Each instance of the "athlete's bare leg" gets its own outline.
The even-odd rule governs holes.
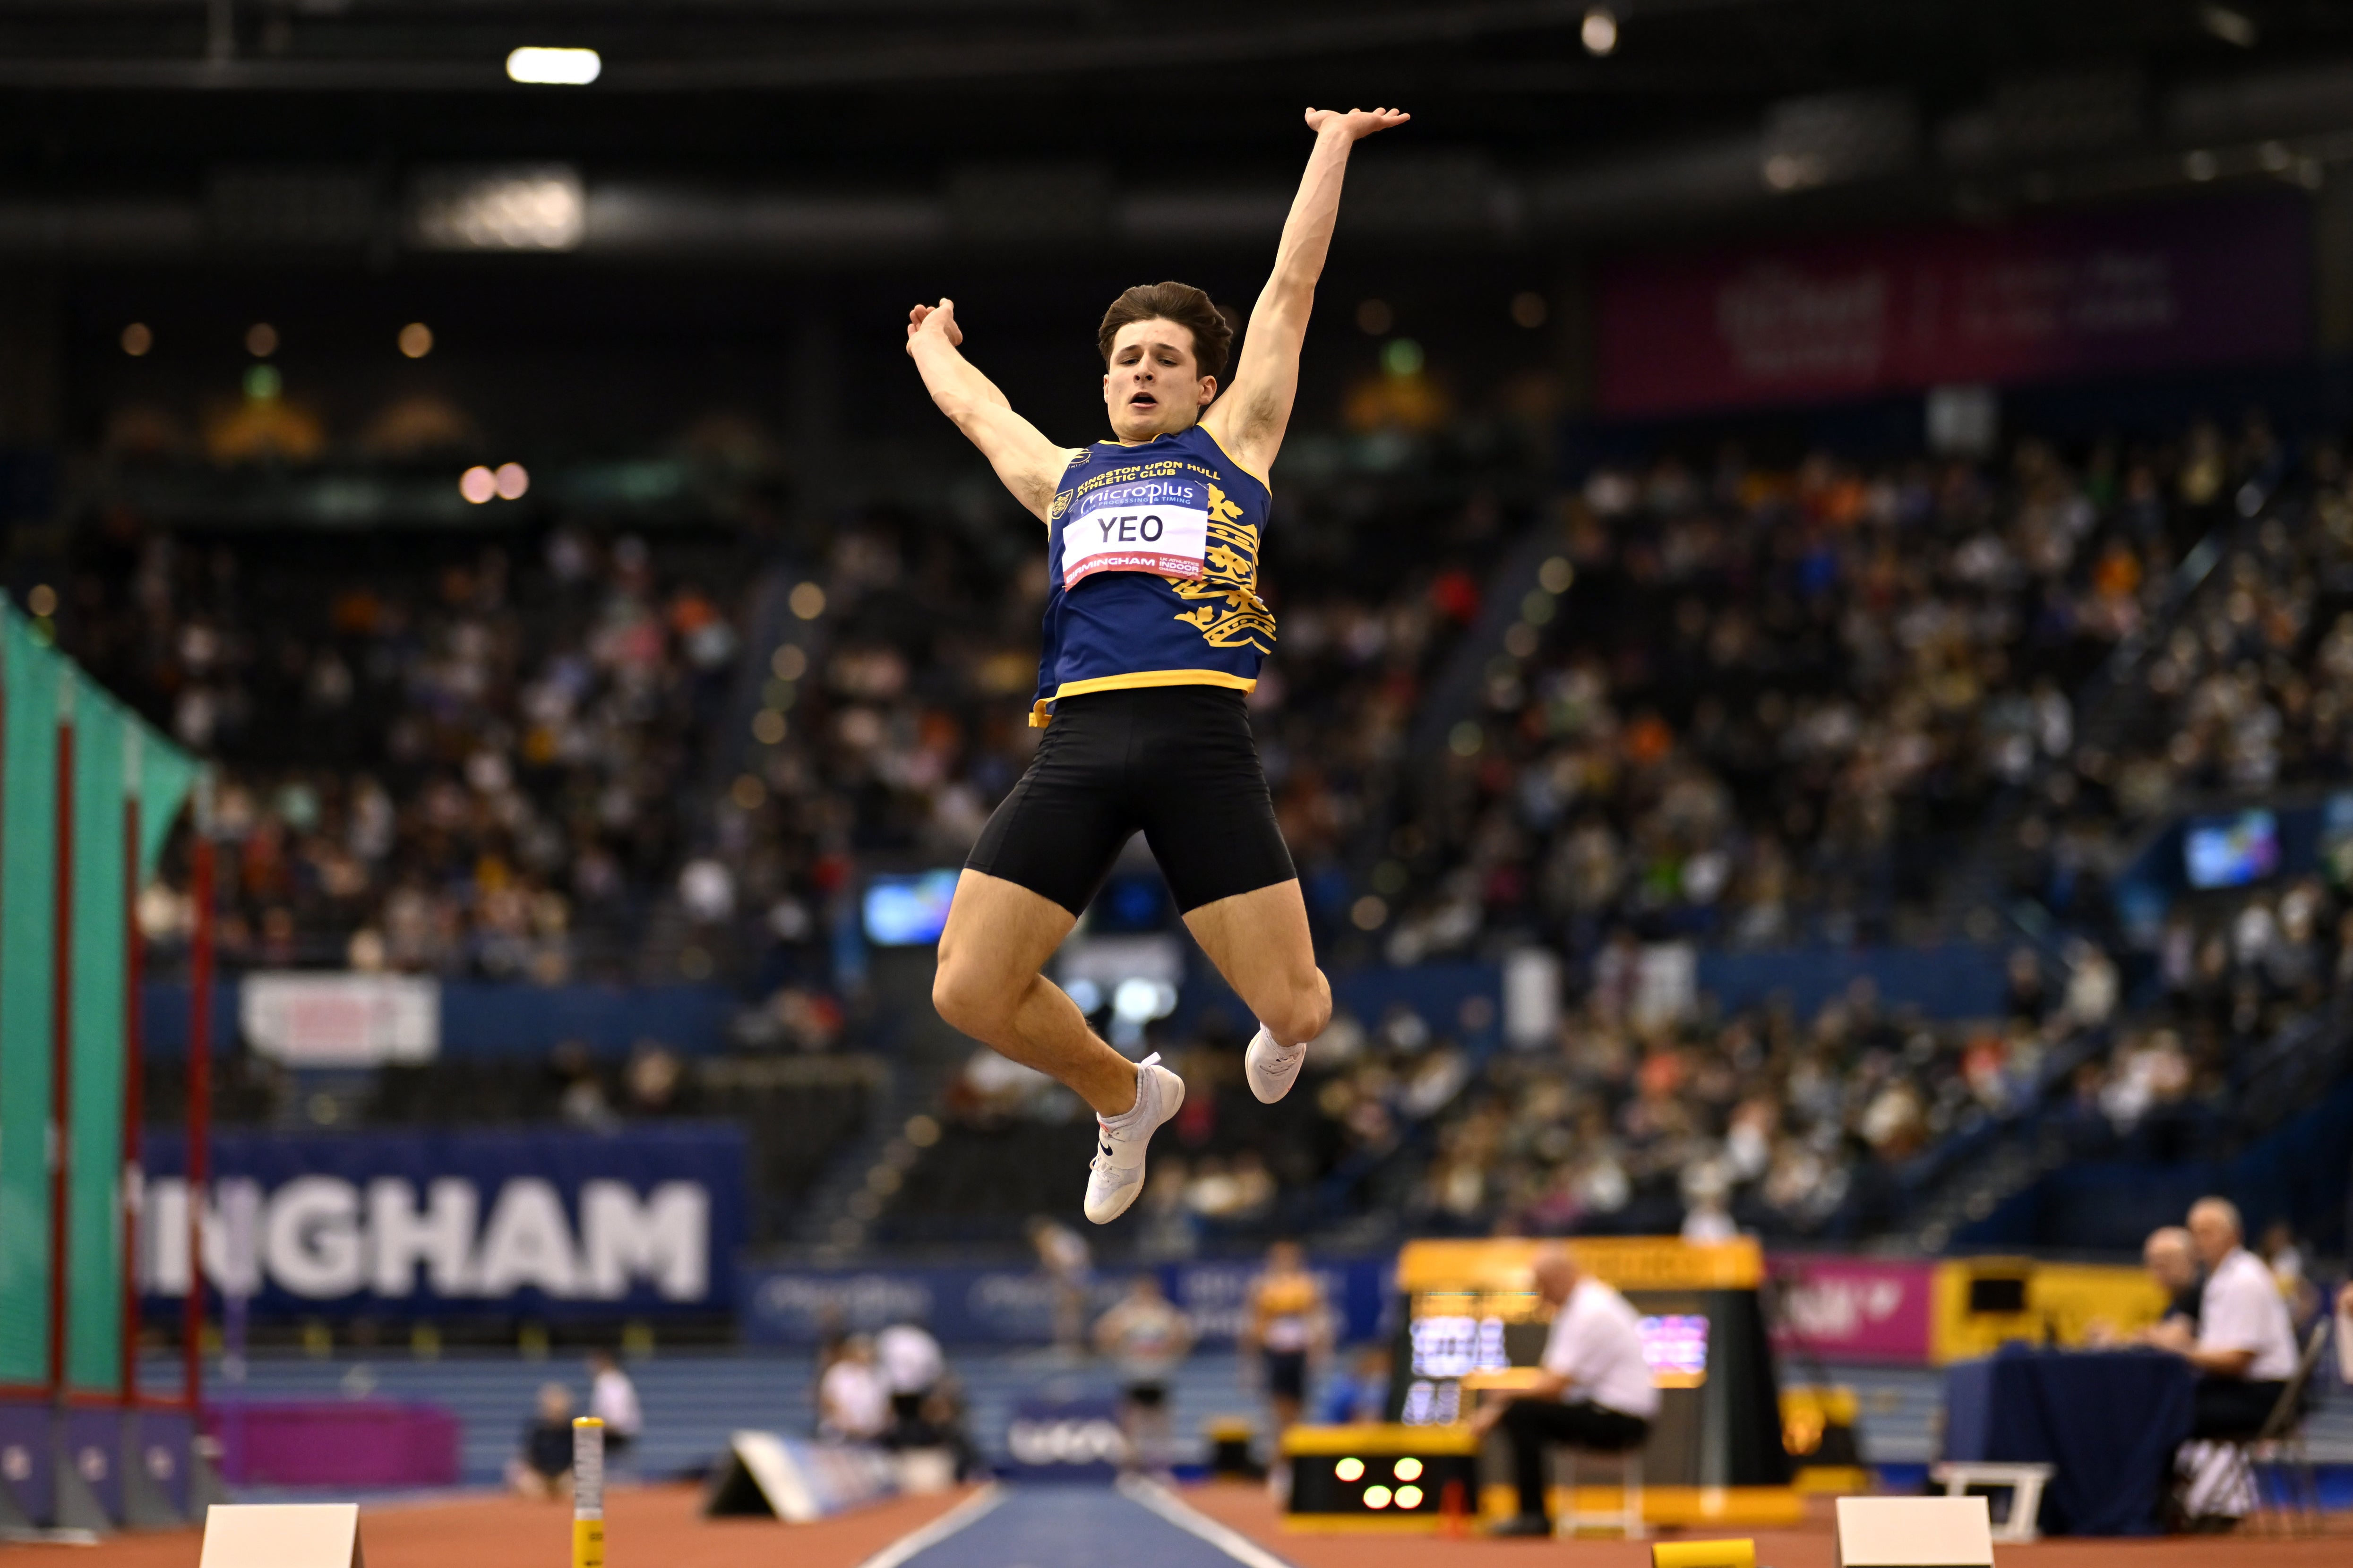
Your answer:
[[[1117,1116],[1135,1107],[1138,1068],[1091,1031],[1080,1008],[1039,971],[1074,926],[1076,918],[1054,901],[1013,882],[966,868],[962,872],[939,945],[933,1002],[944,1020],[1013,1060],[1051,1076],[1075,1091],[1101,1116]]]
[[[1299,881],[1293,879],[1200,905],[1183,917],[1197,942],[1280,1047],[1306,1044],[1323,1032],[1333,1010],[1329,984],[1316,963]]]

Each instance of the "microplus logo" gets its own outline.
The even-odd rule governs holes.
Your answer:
[[[711,1198],[702,1183],[669,1180],[641,1194],[628,1183],[593,1179],[579,1185],[576,1231],[556,1184],[539,1177],[510,1177],[487,1194],[474,1179],[432,1179],[422,1191],[407,1178],[380,1177],[359,1183],[331,1175],[309,1173],[267,1191],[249,1178],[217,1182],[204,1215],[204,1267],[207,1283],[227,1294],[251,1296],[270,1286],[304,1299],[329,1300],[371,1290],[379,1297],[498,1300],[529,1288],[558,1300],[615,1300],[647,1282],[664,1301],[701,1302],[710,1292]],[[143,1284],[153,1294],[183,1297],[188,1289],[187,1193],[184,1180],[164,1177],[149,1184],[142,1234],[149,1241]]]

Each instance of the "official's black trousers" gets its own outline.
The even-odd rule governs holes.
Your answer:
[[[2198,1378],[2194,1393],[2192,1438],[2247,1438],[2260,1430],[2270,1416],[2286,1385],[2281,1381],[2253,1381],[2208,1375]]]
[[[1511,1445],[1521,1515],[1544,1517],[1548,1487],[1545,1463],[1547,1444],[1557,1443],[1595,1451],[1615,1453],[1639,1447],[1648,1439],[1649,1421],[1588,1402],[1565,1403],[1552,1399],[1521,1398],[1508,1405],[1500,1424]]]

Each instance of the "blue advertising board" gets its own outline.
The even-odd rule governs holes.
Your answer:
[[[1026,1480],[1111,1481],[1126,1462],[1128,1447],[1116,1401],[1103,1397],[1060,1398],[1048,1395],[1018,1399],[1006,1436],[1005,1450],[1012,1478]]]
[[[727,1122],[670,1122],[605,1133],[528,1129],[332,1134],[227,1133],[214,1137],[203,1264],[211,1288],[248,1298],[256,1314],[435,1316],[512,1313],[568,1318],[725,1313],[736,1300],[733,1258],[745,1234],[745,1144],[741,1128]],[[150,1140],[141,1285],[150,1299],[184,1297],[189,1276],[184,1140],[160,1135]]]
[[[1055,1285],[1039,1269],[1018,1266],[835,1268],[745,1268],[739,1273],[739,1330],[748,1342],[809,1344],[833,1328],[869,1331],[900,1321],[921,1323],[944,1342],[971,1344],[1051,1342]],[[1154,1265],[1168,1297],[1189,1313],[1202,1343],[1231,1343],[1247,1313],[1250,1286],[1263,1268],[1256,1259]],[[1394,1254],[1369,1257],[1311,1260],[1335,1314],[1334,1333],[1344,1342],[1378,1338],[1392,1290]],[[1108,1270],[1089,1284],[1091,1318],[1116,1301],[1135,1271]]]

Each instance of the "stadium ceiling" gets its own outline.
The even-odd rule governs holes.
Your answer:
[[[2221,178],[2317,179],[2353,151],[2353,5],[2268,0],[1613,0],[1614,47],[1590,48],[1592,0],[1204,0],[1176,11],[1101,0],[81,0],[0,3],[0,254],[178,253],[230,244],[457,248],[465,196],[491,169],[505,189],[578,210],[520,249],[838,255],[971,236],[1014,242],[1061,214],[1078,235],[1259,238],[1273,225],[1300,148],[1300,104],[1403,101],[1417,112],[1416,135],[1382,149],[1388,194],[1365,193],[1394,233],[1462,244],[1833,211],[1852,198],[1881,213],[2003,207]],[[602,70],[587,86],[522,86],[507,78],[508,53],[522,46],[596,49]]]

